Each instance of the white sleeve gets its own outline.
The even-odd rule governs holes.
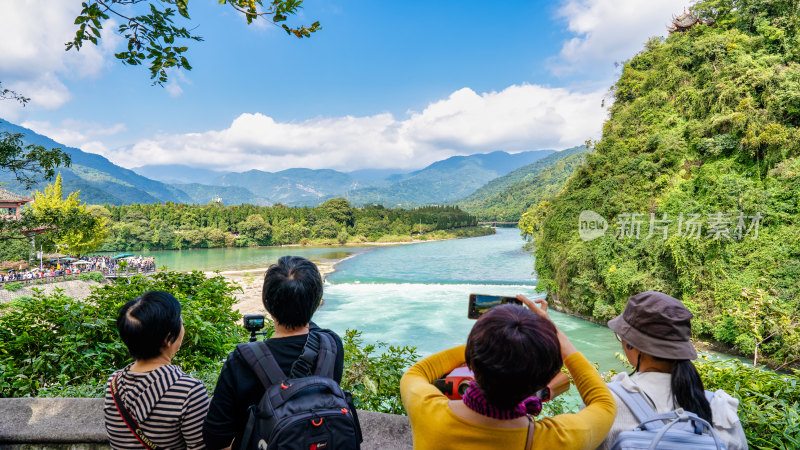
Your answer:
[[[737,413],[738,410],[739,400],[731,396],[722,390],[716,390],[710,404],[715,429],[721,439],[729,450],[749,449],[745,434]]]

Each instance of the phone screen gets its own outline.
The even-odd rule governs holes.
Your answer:
[[[468,317],[470,319],[477,319],[487,311],[493,307],[503,304],[510,303],[522,305],[521,301],[514,297],[500,296],[477,294],[470,294],[469,300]]]

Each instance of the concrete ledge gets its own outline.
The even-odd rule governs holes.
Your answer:
[[[0,398],[0,450],[23,450],[34,449],[57,450],[109,449],[103,421],[103,399],[67,398]],[[358,414],[364,436],[363,449],[401,450],[412,449],[412,439],[410,425],[407,417],[359,410]]]

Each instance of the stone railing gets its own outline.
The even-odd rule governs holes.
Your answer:
[[[109,449],[103,422],[103,399],[67,398],[0,398],[0,450],[57,449],[81,450],[86,449]],[[407,417],[359,410],[358,414],[364,436],[363,449],[399,450],[412,448],[411,430]]]

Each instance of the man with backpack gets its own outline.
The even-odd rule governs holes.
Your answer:
[[[229,355],[220,374],[203,428],[203,438],[208,449],[258,449],[289,448],[320,449],[359,448],[360,431],[351,398],[338,387],[343,371],[343,348],[341,340],[333,331],[321,329],[310,320],[321,302],[323,290],[322,278],[316,266],[304,257],[283,256],[266,271],[262,294],[264,307],[273,319],[275,332],[269,340],[241,344]]]

